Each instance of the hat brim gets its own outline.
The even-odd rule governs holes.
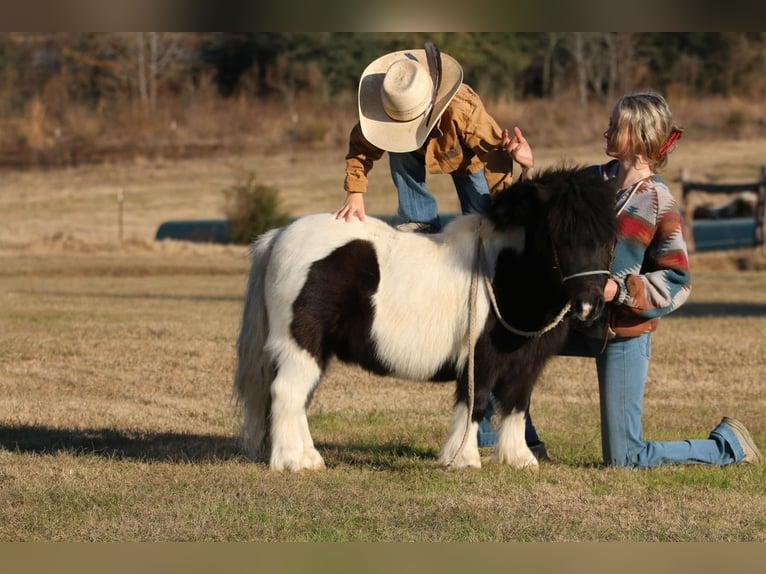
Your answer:
[[[402,153],[413,151],[421,147],[451,101],[462,83],[463,74],[461,66],[454,58],[442,53],[442,77],[432,112],[426,123],[426,113],[410,121],[398,121],[389,117],[384,108],[381,97],[381,88],[386,71],[395,60],[405,57],[411,57],[416,59],[427,68],[428,66],[424,49],[418,49],[394,52],[381,57],[372,62],[364,71],[360,80],[358,101],[360,126],[363,134],[368,141],[377,147],[386,151]]]

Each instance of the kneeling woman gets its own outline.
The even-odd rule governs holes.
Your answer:
[[[614,107],[605,134],[606,154],[614,159],[605,164],[593,166],[606,180],[613,181],[616,191],[616,207],[620,233],[605,294],[609,309],[608,318],[588,330],[574,332],[562,354],[595,357],[599,387],[603,459],[606,465],[635,468],[674,464],[695,464],[726,465],[735,463],[760,464],[763,458],[745,426],[734,418],[724,417],[707,438],[676,441],[647,441],[643,439],[642,425],[643,401],[651,350],[651,333],[657,328],[660,318],[681,306],[691,292],[690,272],[680,210],[666,183],[657,173],[667,162],[667,156],[682,133],[674,124],[671,111],[664,97],[654,92],[637,92],[621,98]]]

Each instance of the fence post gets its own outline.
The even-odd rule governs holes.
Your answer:
[[[760,175],[758,189],[758,198],[756,207],[755,222],[755,246],[764,246],[764,211],[766,208],[766,165],[761,165],[760,170]]]
[[[695,249],[693,222],[693,211],[687,199],[689,191],[687,183],[689,180],[689,174],[687,168],[682,169],[680,179],[681,179],[682,197],[682,211],[684,230],[688,253],[694,253]]]

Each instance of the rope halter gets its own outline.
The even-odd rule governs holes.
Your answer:
[[[562,284],[568,280],[579,277],[585,276],[605,274],[606,275],[611,275],[611,272],[608,270],[594,270],[590,271],[586,271],[575,273],[565,276],[561,278]]]

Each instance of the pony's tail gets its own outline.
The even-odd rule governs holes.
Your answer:
[[[268,315],[265,303],[265,278],[274,242],[280,230],[274,229],[259,236],[250,248],[251,265],[245,294],[242,321],[237,344],[237,365],[234,379],[233,390],[241,421],[240,436],[244,450],[250,456],[258,460],[268,460],[270,448],[270,415],[271,407],[270,388],[275,376],[274,365],[265,348],[268,335]]]

